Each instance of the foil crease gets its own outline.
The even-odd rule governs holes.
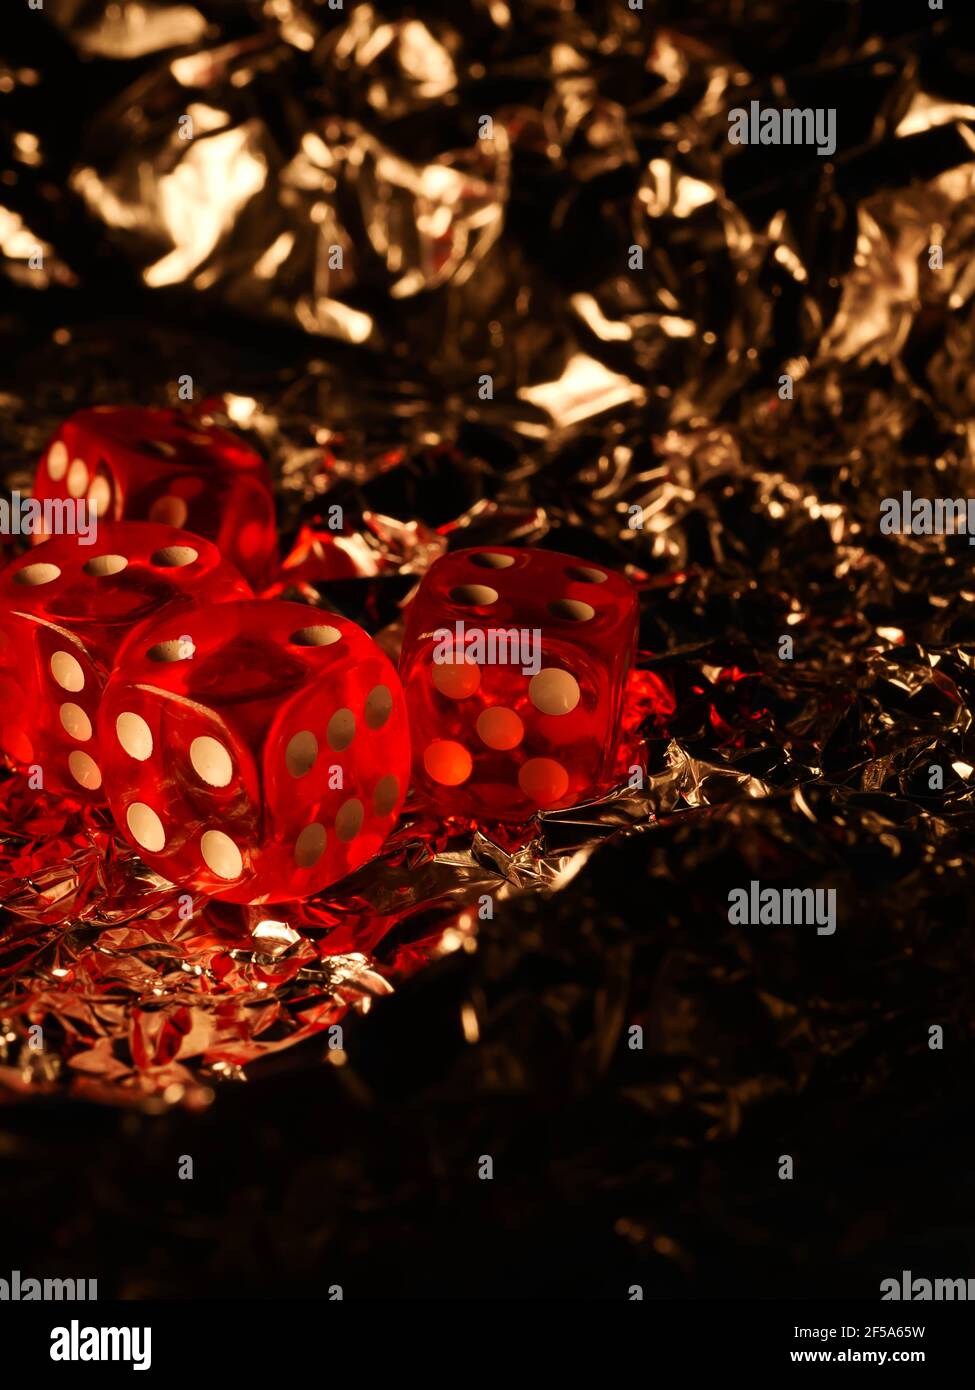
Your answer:
[[[348,613],[397,654],[404,604],[427,566],[448,548],[479,543],[545,544],[623,569],[642,595],[641,651],[626,692],[617,786],[609,797],[508,830],[451,822],[411,803],[382,856],[319,900],[258,913],[206,903],[184,921],[177,888],[157,880],[99,816],[28,793],[11,775],[0,786],[0,1084],[8,1098],[67,1091],[116,1104],[206,1106],[219,1082],[244,1079],[276,1053],[349,1065],[335,1031],[439,960],[464,958],[517,995],[521,962],[563,959],[538,919],[579,933],[602,993],[585,1042],[587,1066],[609,1071],[624,1017],[645,1021],[662,1063],[658,1080],[627,1083],[629,1100],[687,1135],[730,1136],[761,1100],[806,1086],[816,1067],[854,1047],[873,1004],[858,973],[852,1001],[816,971],[817,996],[802,992],[788,946],[764,953],[724,920],[712,942],[691,935],[734,872],[842,890],[850,913],[871,911],[870,865],[898,887],[883,898],[891,942],[870,939],[868,955],[922,949],[939,979],[964,973],[964,950],[938,935],[936,903],[950,866],[961,888],[971,880],[973,583],[966,538],[882,535],[879,503],[903,490],[962,497],[972,472],[975,114],[959,94],[970,60],[956,43],[937,83],[924,53],[953,30],[876,33],[857,4],[749,6],[750,43],[742,44],[740,6],[714,0],[696,6],[477,1],[463,17],[439,7],[327,6],[303,0],[163,6],[48,0],[49,16],[68,52],[98,66],[72,142],[58,146],[47,97],[61,77],[41,56],[0,62],[0,146],[10,175],[0,187],[0,265],[16,301],[0,328],[12,350],[2,384],[0,460],[7,486],[25,488],[43,441],[71,409],[121,400],[172,405],[179,375],[208,343],[206,388],[187,409],[246,433],[274,467],[285,560],[269,591]],[[841,113],[836,155],[731,147],[726,111],[751,100],[816,102],[817,92]],[[533,1063],[498,1021],[490,1085],[528,1086]],[[727,1020],[760,1012],[775,1038],[774,1060],[755,1061]],[[223,321],[274,334],[263,357],[240,345]],[[23,333],[27,302],[51,305],[49,330]],[[557,1028],[565,1005],[555,987],[532,1003]],[[944,1015],[970,1019],[943,987]],[[895,1028],[911,1003],[894,990]]]

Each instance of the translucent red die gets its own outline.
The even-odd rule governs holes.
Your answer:
[[[369,636],[353,622],[300,604],[269,600],[229,604],[140,628],[125,645],[102,702],[99,721],[110,807],[121,830],[148,864],[172,881],[237,903],[276,902],[308,897],[373,857],[394,825],[406,790],[410,756],[405,701],[394,666]]]
[[[427,572],[408,611],[400,668],[410,714],[416,788],[448,814],[520,822],[540,809],[574,805],[610,787],[624,685],[636,646],[638,615],[637,594],[625,579],[602,565],[539,549],[484,548],[457,551],[440,558]]]
[[[109,520],[145,520],[184,528],[213,541],[219,550],[257,588],[267,583],[277,554],[275,511],[270,478],[264,461],[237,436],[215,426],[201,424],[180,411],[147,408],[97,407],[76,412],[60,427],[38,465],[32,495],[41,502],[86,499],[98,518]]]
[[[197,604],[214,605],[251,595],[248,584],[209,541],[171,527],[141,522],[99,526],[95,544],[84,544],[72,536],[57,537],[15,560],[0,573],[0,741],[6,754],[21,768],[32,769],[38,788],[68,792],[82,801],[103,800],[103,771],[95,720],[103,690],[119,649],[139,623],[164,611],[181,627],[185,614]]]

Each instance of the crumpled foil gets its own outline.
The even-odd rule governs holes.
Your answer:
[[[908,29],[855,3],[748,6],[717,0],[633,8],[613,0],[401,6],[282,0],[164,5],[48,0],[43,16],[18,21],[0,68],[0,272],[9,284],[0,458],[8,487],[26,487],[43,440],[70,410],[98,403],[175,404],[177,379],[194,375],[193,412],[244,432],[274,467],[285,561],[269,591],[348,613],[396,656],[404,606],[423,571],[448,547],[487,543],[545,544],[621,568],[641,592],[643,622],[612,796],[511,830],[444,822],[411,804],[380,858],[317,900],[267,913],[210,904],[183,921],[175,888],[154,878],[99,814],[45,801],[9,776],[0,787],[0,1084],[8,1097],[68,1092],[121,1104],[207,1106],[218,1080],[246,1077],[282,1051],[355,1068],[335,1031],[450,957],[465,959],[457,1038],[482,1042],[478,1062],[456,1062],[474,1092],[530,1094],[559,1056],[569,1091],[603,1082],[659,1127],[649,1169],[665,1183],[680,1147],[736,1135],[748,1110],[801,1089],[857,1047],[880,1009],[885,1022],[865,1086],[915,1037],[918,958],[934,1017],[970,1037],[973,736],[972,573],[966,538],[881,535],[878,505],[888,495],[964,496],[972,476],[975,309],[975,118],[962,20],[923,11]],[[727,887],[748,879],[839,890],[838,967],[819,942],[728,925]],[[753,99],[837,107],[837,153],[730,146],[726,111]],[[635,1200],[621,1239],[679,1266],[686,1254]],[[639,1022],[656,1066],[637,1075],[620,1039]],[[78,119],[65,131],[50,97],[73,81]],[[890,972],[886,999],[875,998],[880,965]]]

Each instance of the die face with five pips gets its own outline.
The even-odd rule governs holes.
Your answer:
[[[414,786],[443,812],[477,819],[522,822],[538,810],[575,805],[609,789],[617,742],[624,684],[635,651],[638,626],[637,596],[629,582],[603,565],[547,550],[484,547],[454,552],[439,559],[425,575],[408,611],[400,668],[411,721]]]
[[[64,792],[83,802],[104,800],[103,769],[96,718],[106,680],[134,626],[165,611],[176,620],[198,604],[215,605],[251,596],[250,587],[209,541],[171,527],[146,523],[100,525],[95,544],[83,544],[74,536],[56,537],[11,562],[0,575],[0,734],[5,752],[23,769],[34,769],[43,790]]]
[[[624,685],[636,646],[638,611],[635,590],[606,566],[550,551],[483,547],[445,555],[428,570],[408,610],[399,674],[369,634],[347,619],[294,603],[254,599],[246,582],[207,539],[150,522],[99,526],[97,545],[59,536],[14,561],[0,575],[0,733],[11,760],[44,773],[41,786],[93,802],[106,799],[123,834],[158,873],[204,894],[240,903],[285,902],[313,895],[374,857],[397,822],[412,770],[413,784],[442,814],[520,823],[540,810],[571,806],[602,794],[612,783]]]
[[[117,824],[149,865],[174,882],[191,884],[208,895],[240,903],[283,902],[312,895],[375,856],[394,825],[407,788],[410,748],[404,696],[394,666],[361,627],[343,618],[289,602],[253,601],[228,604],[141,626],[125,644],[105,692],[99,718],[109,799]]]

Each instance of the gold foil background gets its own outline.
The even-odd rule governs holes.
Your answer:
[[[865,889],[856,866],[877,862],[898,884],[883,906],[902,941],[911,912],[942,971],[969,964],[935,926],[945,875],[971,883],[972,559],[965,537],[882,536],[878,505],[892,494],[960,496],[971,490],[975,167],[971,53],[934,13],[879,31],[862,5],[741,5],[507,4],[330,7],[305,0],[160,6],[47,0],[61,46],[0,67],[0,136],[8,175],[0,185],[0,271],[8,282],[0,453],[8,487],[27,487],[39,449],[62,416],[90,403],[171,403],[182,371],[206,382],[192,409],[248,433],[275,469],[286,562],[273,590],[343,609],[396,654],[403,604],[424,568],[450,544],[549,543],[624,568],[643,595],[641,658],[628,692],[619,792],[598,805],[546,816],[510,839],[409,811],[384,855],[327,899],[264,915],[209,906],[182,921],[176,888],[157,882],[99,818],[26,796],[12,777],[0,787],[2,1085],[13,1096],[64,1088],[121,1104],[207,1104],[215,1083],[298,1043],[345,1066],[327,1031],[351,1007],[366,1012],[419,968],[503,934],[507,903],[556,893],[590,930],[586,865],[609,840],[645,866],[646,912],[666,934],[669,886],[682,888],[688,914],[727,845],[750,868],[799,860],[810,884],[846,881],[851,902]],[[730,146],[726,111],[750,101],[835,106],[840,140],[835,156]],[[652,1005],[662,1036],[706,1035],[713,991],[734,976],[726,960],[704,981],[658,979]],[[755,987],[792,1027],[782,1046],[808,1075],[807,1038],[841,1038],[843,1017],[779,980]],[[723,1125],[763,1090],[767,1077],[728,1081]],[[592,1026],[600,1056],[618,1035],[623,1004]],[[57,132],[58,97],[75,100],[81,113],[70,138]],[[348,519],[340,541],[322,523],[336,501]],[[944,792],[928,792],[927,768],[945,767]],[[29,1024],[43,1025],[45,1051],[30,1049]],[[781,635],[795,638],[795,661],[778,658]],[[643,790],[626,785],[633,764],[647,768]],[[794,377],[795,399],[779,398],[781,374]],[[466,1037],[479,1027],[457,1004]],[[478,919],[485,893],[497,916]]]

